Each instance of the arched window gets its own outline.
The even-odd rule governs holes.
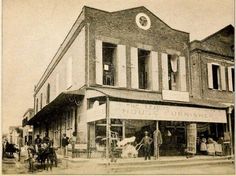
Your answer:
[[[42,104],[43,94],[41,92],[40,99],[40,109],[42,109]]]
[[[38,111],[38,97],[36,100],[36,114]]]
[[[47,89],[47,96],[46,103],[48,104],[50,101],[50,84],[48,84]]]

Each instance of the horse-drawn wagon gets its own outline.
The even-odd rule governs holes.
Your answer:
[[[29,171],[32,172],[36,169],[38,168],[42,168],[48,170],[48,166],[52,171],[52,167],[54,163],[57,168],[57,164],[58,164],[56,152],[57,148],[53,147],[50,143],[48,144],[45,143],[41,145],[34,145],[29,146],[27,150],[28,150],[28,157],[26,160],[28,161],[29,165]]]

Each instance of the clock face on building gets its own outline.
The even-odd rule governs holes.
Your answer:
[[[140,13],[136,15],[136,23],[138,27],[142,29],[147,30],[150,28],[151,24],[150,18],[145,14],[144,13]]]

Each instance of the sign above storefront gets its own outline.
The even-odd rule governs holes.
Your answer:
[[[119,119],[127,119],[146,120],[150,120],[171,121],[175,121],[198,122],[204,122],[223,123],[227,123],[226,116],[226,112],[225,110],[215,109],[201,108],[191,107],[171,106],[165,105],[161,105],[145,104],[135,103],[117,102],[111,101],[110,104],[110,118]]]

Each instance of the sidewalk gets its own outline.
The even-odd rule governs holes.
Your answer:
[[[191,158],[186,158],[186,156],[162,156],[156,160],[153,156],[151,159],[152,160],[144,160],[144,158],[143,157],[135,158],[117,158],[117,161],[112,163],[110,159],[108,160],[104,158],[73,158],[71,157],[65,158],[64,159],[62,155],[58,155],[58,159],[62,161],[67,161],[71,163],[85,163],[85,162],[97,164],[102,165],[108,165],[106,164],[113,165],[133,165],[142,164],[164,164],[183,163],[183,162],[187,164],[197,162],[205,162],[203,163],[209,162],[209,163],[213,161],[216,162],[222,162],[223,160],[229,162],[234,162],[234,158],[233,160],[230,156],[205,156],[197,155]]]

